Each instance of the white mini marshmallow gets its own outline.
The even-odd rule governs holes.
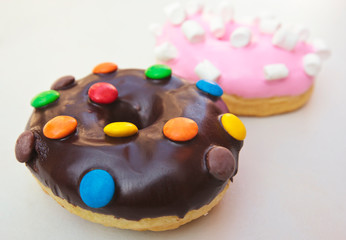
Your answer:
[[[225,23],[227,23],[231,21],[233,19],[234,13],[233,5],[228,1],[222,1],[216,6],[215,13],[216,15],[221,17]]]
[[[194,70],[195,72],[201,80],[202,79],[212,81],[217,81],[217,80],[220,76],[221,75],[219,70],[209,61],[208,60],[204,60],[197,65]]]
[[[161,25],[157,23],[154,23],[150,24],[148,28],[151,33],[155,36],[157,37],[161,35],[162,34],[162,30],[163,30]]]
[[[223,21],[221,17],[220,16],[216,16],[212,18],[211,18],[209,22],[210,31],[211,31],[213,35],[217,38],[220,38],[224,36],[225,32],[225,26]]]
[[[203,10],[203,5],[201,1],[197,0],[191,0],[187,2],[185,8],[187,15],[189,16],[199,13]]]
[[[252,33],[250,29],[246,27],[237,27],[232,33],[230,39],[231,45],[234,47],[239,48],[247,46],[250,42],[252,37]]]
[[[284,25],[280,25],[282,26],[277,30],[273,36],[272,40],[272,44],[279,47],[287,50],[290,51],[294,49],[299,39],[299,35],[295,32],[293,31],[291,26]]]
[[[320,70],[321,66],[321,61],[320,57],[317,54],[311,53],[307,54],[303,57],[303,64],[304,70],[306,74],[313,77],[317,75]]]
[[[214,15],[215,8],[214,10],[215,7],[214,6],[210,4],[206,4],[203,9],[202,12],[202,16],[203,20],[207,21],[208,22],[210,21],[213,16],[214,18],[215,13]]]
[[[178,53],[178,52],[175,46],[172,44],[168,42],[165,42],[161,44],[157,46],[156,45],[154,52],[157,60],[166,62],[167,61],[171,60],[177,57]]]
[[[299,39],[303,41],[306,41],[309,37],[310,33],[308,28],[305,26],[301,25],[298,25],[294,26],[294,32],[299,35]]]
[[[259,22],[259,29],[262,33],[271,34],[275,33],[275,32],[279,27],[281,23],[278,19],[274,18],[270,18],[272,19],[260,19]]]
[[[169,21],[174,25],[179,25],[185,20],[186,16],[185,10],[184,9],[180,2],[176,2],[169,5],[164,8],[164,11]]]
[[[192,43],[197,43],[203,41],[205,36],[205,32],[202,26],[197,22],[193,20],[187,20],[182,24],[181,28],[186,38]]]
[[[255,16],[235,16],[234,19],[235,22],[239,24],[252,26],[255,22],[256,19]]]
[[[268,64],[270,65],[265,65],[263,69],[264,69],[264,73],[266,81],[267,80],[275,80],[282,79],[287,77],[289,73],[289,71],[285,64]]]
[[[327,46],[323,40],[319,39],[315,39],[312,41],[312,45],[315,51],[315,53],[321,57],[321,59],[326,59],[330,56],[331,52],[331,51],[328,46]]]

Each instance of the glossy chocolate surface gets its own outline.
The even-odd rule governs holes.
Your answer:
[[[169,79],[157,80],[147,79],[143,70],[121,70],[108,74],[92,74],[76,82],[72,88],[59,90],[60,98],[52,104],[35,110],[28,123],[27,128],[35,133],[35,152],[31,160],[26,163],[35,176],[45,185],[52,189],[53,193],[73,204],[92,211],[132,220],[138,220],[142,218],[174,215],[182,217],[190,210],[197,209],[210,202],[224,187],[228,181],[221,181],[212,176],[208,171],[205,158],[208,151],[214,146],[223,146],[231,151],[238,166],[238,155],[243,143],[231,137],[223,128],[219,120],[220,115],[228,111],[221,99],[206,94],[197,89],[195,85],[189,84],[173,76]],[[82,200],[79,194],[79,184],[83,176],[92,169],[104,169],[113,176],[116,186],[115,195],[107,206],[100,208],[89,208]],[[161,133],[164,125],[170,118],[185,117],[193,119],[198,125],[199,130],[196,137],[186,142],[172,142]],[[42,133],[42,129],[46,122],[59,115],[66,115],[74,117],[78,123],[76,132],[64,139],[54,140],[46,138]],[[110,104],[104,105],[92,103],[88,96],[88,87],[97,82],[107,82],[112,84],[118,89],[119,95],[117,100]],[[104,134],[103,129],[107,124],[117,121],[127,121],[135,124],[140,129],[136,135],[124,138],[113,138]]]

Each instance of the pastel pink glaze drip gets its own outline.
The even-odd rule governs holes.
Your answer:
[[[180,26],[174,26],[170,23],[166,23],[161,34],[157,39],[157,45],[167,41],[173,44],[177,48],[179,56],[175,59],[164,63],[172,68],[174,73],[180,77],[197,82],[199,79],[194,70],[197,64],[206,59],[210,61],[222,73],[218,81],[225,93],[236,95],[245,98],[265,98],[279,96],[292,96],[301,94],[308,90],[313,83],[313,77],[308,76],[304,71],[303,66],[303,55],[314,52],[312,46],[300,41],[293,51],[288,51],[272,45],[272,34],[264,34],[259,31],[258,25],[248,26],[232,22],[226,25],[226,33],[222,39],[218,39],[211,34],[207,22],[203,20],[200,15],[195,15],[187,18],[199,22],[204,28],[206,33],[204,42],[192,44],[185,38]],[[229,39],[232,31],[238,26],[245,26],[251,28],[253,35],[252,42],[247,46],[243,48],[235,48],[231,46]],[[269,81],[265,79],[263,67],[268,64],[276,64],[281,63],[286,65],[289,70],[289,76],[284,79]]]

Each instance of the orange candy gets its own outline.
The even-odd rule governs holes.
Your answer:
[[[98,65],[93,69],[93,73],[98,74],[104,74],[113,72],[117,70],[118,68],[119,67],[115,64],[110,62],[104,62],[106,63],[102,63]]]
[[[197,135],[198,131],[198,126],[196,122],[191,119],[183,117],[178,117],[176,118],[171,119],[164,125],[163,130],[163,134],[169,139],[173,141],[187,141],[192,139]]]
[[[68,116],[57,116],[50,120],[46,123],[43,129],[43,133],[47,138],[54,139],[60,139],[65,137],[73,133],[75,130],[77,126],[77,121],[75,118]]]

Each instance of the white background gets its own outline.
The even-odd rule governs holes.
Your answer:
[[[286,22],[304,24],[309,27],[313,36],[322,38],[332,47],[333,55],[324,65],[315,85],[315,91],[308,105],[296,112],[267,118],[242,118],[247,127],[248,135],[240,156],[239,172],[224,199],[209,215],[176,230],[162,233],[138,232],[108,228],[84,220],[67,212],[41,190],[24,165],[17,162],[14,156],[14,147],[17,136],[22,132],[32,111],[30,100],[36,94],[49,88],[53,81],[63,75],[72,74],[78,79],[89,74],[96,64],[107,61],[117,62],[120,68],[145,68],[155,62],[153,54],[154,39],[147,29],[150,22],[164,22],[163,6],[172,1],[153,0],[131,1],[88,1],[66,0],[55,1],[39,0],[0,0],[0,79],[1,129],[0,148],[1,152],[0,195],[0,239],[199,239],[346,239],[346,36],[346,0],[337,0],[233,1],[238,15],[251,15],[263,10],[272,10]]]

